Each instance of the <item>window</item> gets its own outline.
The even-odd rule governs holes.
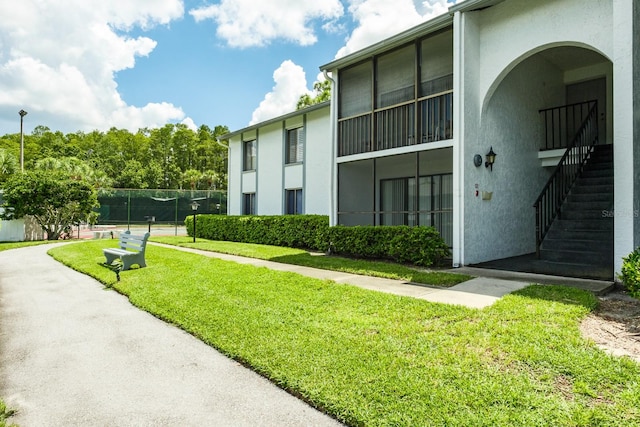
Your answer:
[[[256,170],[256,153],[257,147],[256,140],[253,140],[244,142],[243,153],[244,159],[243,170],[246,171]]]
[[[244,193],[243,196],[243,214],[246,215],[254,215],[256,214],[255,203],[255,193]]]
[[[303,162],[304,135],[303,128],[299,128],[291,129],[287,131],[286,144],[286,162],[287,164]]]
[[[303,214],[303,189],[293,189],[291,190],[286,190],[286,214]]]

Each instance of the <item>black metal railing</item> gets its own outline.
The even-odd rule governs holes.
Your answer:
[[[377,110],[373,113],[368,113],[338,120],[338,156],[344,156],[390,149],[453,138],[453,91],[442,93],[386,108]],[[375,124],[372,127],[372,118]]]
[[[547,182],[534,204],[536,212],[536,255],[540,257],[540,247],[554,220],[560,217],[562,205],[573,185],[582,171],[583,167],[598,141],[598,128],[597,103],[594,103],[571,141],[553,173]]]
[[[598,105],[596,100],[595,100],[539,110],[543,118],[545,126],[545,142],[541,149],[544,150],[567,148],[591,111],[594,105]]]

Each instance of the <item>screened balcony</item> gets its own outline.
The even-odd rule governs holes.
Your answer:
[[[453,72],[452,31],[449,30],[390,51],[340,71],[339,88],[338,157],[391,149],[449,139],[453,138]]]

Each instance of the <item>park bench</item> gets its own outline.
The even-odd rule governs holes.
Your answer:
[[[122,262],[122,270],[128,270],[133,264],[137,264],[141,267],[146,267],[145,256],[145,248],[150,234],[146,233],[143,235],[132,235],[128,230],[120,234],[119,241],[119,248],[107,248],[102,250],[106,258],[106,264],[111,265],[118,257]]]

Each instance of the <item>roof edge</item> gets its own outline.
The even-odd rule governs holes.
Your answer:
[[[453,23],[453,18],[451,13],[445,13],[430,20],[419,24],[406,30],[340,58],[334,60],[319,67],[320,69],[329,71],[333,69],[350,65],[372,56],[381,51],[402,45],[409,40],[433,33],[449,26]]]
[[[330,107],[330,101],[326,101],[321,103],[320,103],[279,116],[269,119],[223,135],[219,136],[217,140],[227,140],[242,133],[254,130],[258,128],[262,127],[300,115],[316,111],[326,107]]]
[[[481,10],[495,5],[506,0],[466,0],[454,5],[449,8],[449,13],[453,14],[456,12],[467,12]]]

